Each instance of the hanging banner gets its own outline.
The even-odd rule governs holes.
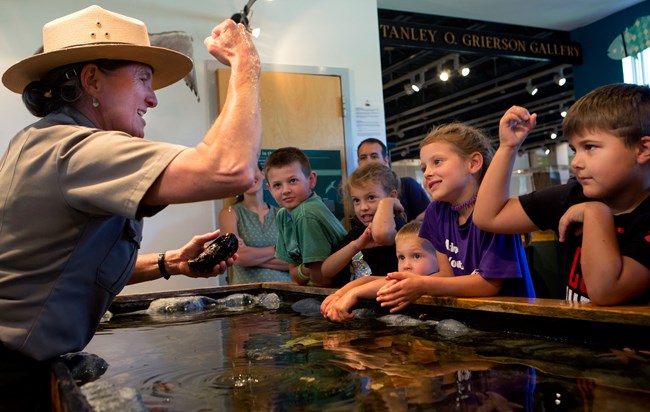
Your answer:
[[[642,16],[635,21],[632,26],[625,28],[625,30],[613,39],[608,49],[608,57],[615,60],[620,60],[629,56],[635,56],[643,51],[650,46],[650,16]]]
[[[380,41],[383,46],[412,47],[449,50],[454,52],[475,53],[486,55],[543,60],[571,64],[582,64],[582,52],[581,45],[576,42],[551,39],[535,38],[496,33],[434,26],[411,23],[398,23],[380,19],[379,24]]]

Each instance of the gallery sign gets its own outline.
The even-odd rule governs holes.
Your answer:
[[[551,61],[570,64],[582,64],[582,52],[581,45],[577,42],[529,37],[461,29],[440,27],[409,23],[397,23],[380,19],[379,25],[380,41],[383,46],[390,45],[402,47],[410,47],[440,49],[458,52],[473,53],[486,55],[515,57]]]

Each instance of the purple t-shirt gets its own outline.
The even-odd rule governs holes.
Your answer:
[[[505,296],[535,297],[535,293],[520,235],[511,235],[495,234],[483,231],[473,224],[472,214],[463,225],[458,225],[458,213],[451,210],[451,205],[446,202],[433,201],[427,209],[419,236],[430,240],[437,250],[447,255],[455,276],[459,276],[478,273],[484,278],[504,278],[502,289],[498,295]]]

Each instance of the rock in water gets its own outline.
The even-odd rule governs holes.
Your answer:
[[[417,326],[423,324],[424,322],[415,318],[404,315],[385,315],[378,318],[381,321],[385,323],[389,326]]]
[[[221,307],[236,309],[239,308],[249,307],[257,303],[256,297],[250,294],[240,293],[235,293],[223,298],[216,300],[217,305]]]
[[[301,315],[308,316],[321,316],[320,307],[322,302],[314,298],[307,298],[294,302],[291,307],[295,312],[299,312]]]
[[[141,395],[136,389],[128,387],[118,387],[108,382],[103,381],[99,381],[83,385],[80,389],[95,412],[144,412],[148,411],[142,399]]]
[[[420,320],[406,315],[396,314],[389,315],[383,315],[377,319],[385,323],[389,326],[405,327],[425,325],[436,325],[438,321],[428,320]]]
[[[351,311],[354,316],[354,318],[359,320],[364,319],[372,319],[376,318],[376,314],[372,309],[368,308],[358,308]]]
[[[205,310],[218,304],[217,301],[213,299],[203,296],[188,296],[186,297],[164,298],[153,300],[150,304],[147,310],[147,314],[156,314],[194,312]]]
[[[73,352],[61,356],[61,358],[69,370],[74,380],[81,384],[85,383],[95,381],[105,373],[109,365],[104,359],[94,354],[83,352]]]
[[[249,308],[256,305],[262,306],[268,309],[277,309],[280,305],[281,300],[277,294],[273,293],[265,293],[258,296],[244,293],[234,293],[223,298],[215,299],[203,296],[193,296],[157,299],[152,301],[147,310],[147,314],[152,315],[197,312],[201,311],[218,309],[235,310],[241,310]]]
[[[260,305],[267,309],[278,309],[280,306],[281,300],[279,296],[275,293],[263,293],[258,295],[257,299],[259,304]]]
[[[453,338],[464,335],[470,332],[470,328],[469,328],[464,324],[460,322],[453,319],[443,319],[437,324],[435,329],[437,333],[447,338]]]
[[[108,322],[112,319],[113,315],[110,311],[106,311],[102,317],[100,321],[100,323],[103,323]]]

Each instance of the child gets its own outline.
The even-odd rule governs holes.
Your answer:
[[[420,184],[414,178],[407,176],[400,177],[400,189],[398,197],[406,215],[407,221],[417,219],[422,220],[425,211],[430,202],[430,199]],[[371,162],[381,163],[390,167],[390,160],[388,151],[386,145],[381,140],[370,137],[362,141],[357,148],[357,158],[359,167]]]
[[[395,245],[397,261],[397,271],[402,272],[407,272],[420,276],[426,276],[438,271],[438,264],[435,250],[431,242],[418,236],[422,223],[417,219],[404,225],[398,232],[395,238]],[[338,322],[348,320],[354,316],[349,312],[360,298],[374,299],[379,289],[389,282],[382,276],[366,276],[352,281],[326,298],[321,306],[321,312],[325,318]]]
[[[352,219],[351,230],[333,250],[331,255],[324,261],[321,270],[325,277],[333,278],[332,287],[340,287],[357,278],[370,275],[383,276],[397,269],[397,260],[395,254],[395,234],[405,223],[402,206],[397,196],[399,192],[399,179],[389,166],[378,163],[369,163],[355,170],[348,180],[345,189],[345,195],[354,211],[356,217]]]
[[[325,287],[330,285],[332,281],[331,277],[324,277],[321,272],[322,262],[330,255],[332,247],[338,243],[346,234],[346,230],[339,221],[325,205],[320,197],[313,192],[316,182],[316,174],[312,171],[308,158],[299,148],[285,147],[273,151],[266,160],[264,169],[268,187],[273,197],[281,208],[276,217],[279,232],[275,256],[280,259],[289,263],[290,275],[294,282],[301,285],[309,284],[314,286]]]
[[[479,186],[491,159],[492,151],[488,138],[477,129],[458,123],[436,127],[420,144],[420,158],[426,187],[434,200],[426,212],[420,235],[431,241],[437,252],[440,271],[429,277],[419,277],[400,272],[388,274],[388,279],[395,280],[378,291],[377,300],[384,306],[391,306],[391,312],[398,311],[422,295],[473,297],[498,295],[509,296],[535,297],[533,286],[520,235],[497,235],[480,230],[472,221],[472,213]]]
[[[521,144],[536,122],[536,115],[521,107],[514,106],[506,112],[500,122],[499,135],[500,145],[478,197],[476,219],[478,225],[486,230],[508,233],[552,229],[557,232],[565,253],[564,276],[566,283],[566,301],[589,301],[601,305],[615,305],[633,301],[648,303],[650,292],[650,201],[648,195],[650,184],[650,87],[629,84],[613,84],[598,88],[578,100],[570,109],[563,123],[563,132],[575,153],[571,165],[575,176],[565,184],[509,199],[509,182],[514,160]]]

